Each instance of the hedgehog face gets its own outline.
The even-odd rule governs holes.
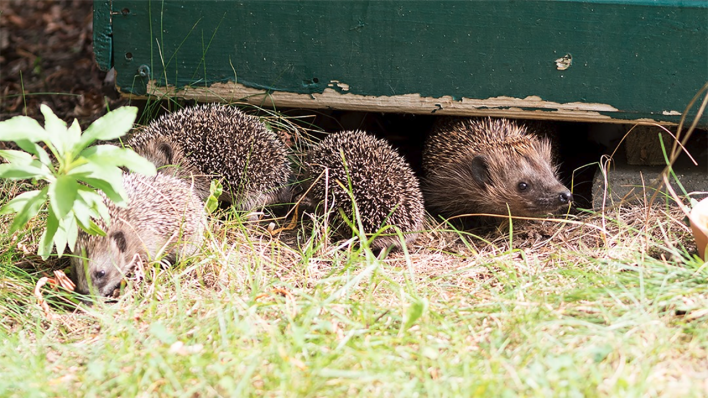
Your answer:
[[[132,267],[132,258],[129,254],[127,236],[122,230],[108,232],[106,237],[90,237],[94,244],[86,245],[86,258],[76,257],[72,258],[72,275],[76,284],[76,291],[83,294],[89,294],[93,292],[100,297],[106,297],[111,296],[116,288],[118,288],[124,276]]]
[[[487,204],[482,206],[486,212],[497,214],[509,214],[520,216],[532,216],[553,213],[564,207],[568,207],[572,200],[572,195],[568,189],[560,183],[556,175],[556,171],[552,165],[550,144],[544,141],[540,141],[527,148],[514,148],[511,154],[509,150],[493,151],[487,154],[475,156],[470,163],[471,174],[475,184],[479,185],[489,195]]]
[[[145,138],[144,142],[137,143],[133,143],[133,150],[155,165],[159,173],[174,176],[186,181],[194,190],[201,200],[206,200],[210,194],[210,186],[211,180],[210,176],[203,173],[190,161],[186,157],[184,151],[181,146],[172,139],[165,137],[157,136]]]

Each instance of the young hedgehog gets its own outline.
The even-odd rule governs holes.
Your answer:
[[[231,202],[241,210],[252,210],[268,204],[289,201],[290,190],[288,184],[291,177],[291,172],[286,145],[256,117],[245,114],[237,108],[215,104],[210,104],[187,108],[163,116],[149,124],[145,129],[128,139],[128,145],[136,149],[137,153],[145,153],[151,146],[167,150],[173,154],[171,161],[175,160],[174,154],[180,154],[177,158],[182,156],[196,168],[201,176],[224,176],[225,182],[226,200]],[[151,143],[157,137],[171,140]],[[160,167],[167,165],[157,162],[155,166]],[[160,161],[158,156],[151,159]],[[205,182],[196,185],[204,186]],[[191,173],[185,172],[184,177]]]
[[[338,211],[344,212],[349,220],[356,222],[352,212],[352,202],[348,192],[350,186],[365,234],[374,234],[386,225],[398,226],[405,235],[407,245],[415,241],[417,234],[412,232],[421,229],[424,217],[423,200],[418,181],[404,159],[386,142],[360,131],[347,131],[330,135],[306,153],[304,162],[305,174],[309,191],[307,198],[313,206],[324,205],[326,192],[328,193],[327,204],[334,209],[330,220],[338,236],[346,238],[351,236],[351,231]],[[401,246],[400,240],[395,234],[394,230],[389,228],[373,241],[371,247],[375,250]],[[323,174],[328,168],[328,175]]]
[[[572,200],[571,192],[557,179],[557,167],[553,165],[551,142],[528,132],[524,125],[505,119],[443,118],[434,128],[424,147],[423,156],[424,179],[423,190],[426,203],[432,211],[446,217],[467,214],[481,213],[522,216],[531,216],[552,213],[569,206]]]
[[[191,186],[199,198],[204,201],[209,197],[210,193],[211,177],[202,173],[191,161],[187,159],[184,151],[181,146],[171,138],[157,135],[141,140],[140,144],[134,144],[132,149],[152,163],[158,168],[158,173],[173,176],[184,180],[187,184]]]
[[[128,207],[119,207],[102,195],[110,216],[110,226],[101,220],[97,221],[98,226],[106,232],[106,236],[90,235],[80,230],[71,263],[72,269],[71,274],[76,284],[76,291],[83,294],[90,294],[90,283],[99,296],[109,297],[119,285],[125,274],[129,273],[135,265],[136,255],[144,261],[155,258],[163,254],[168,261],[173,262],[181,255],[193,255],[201,244],[203,233],[206,223],[204,206],[192,189],[184,180],[165,174],[148,177],[137,174],[124,174],[123,179],[128,198]]]

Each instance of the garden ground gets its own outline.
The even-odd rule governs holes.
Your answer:
[[[343,246],[327,240],[320,220],[307,218],[294,230],[273,237],[264,222],[253,224],[233,210],[225,209],[211,217],[211,231],[201,253],[170,268],[146,264],[140,280],[132,279],[117,302],[77,307],[70,292],[45,286],[40,291],[50,304],[48,312],[40,307],[33,291],[39,278],[65,266],[65,258],[43,262],[34,255],[42,226],[39,219],[14,235],[7,234],[10,217],[0,216],[0,382],[0,396],[458,396],[704,396],[708,394],[708,268],[694,256],[696,251],[682,212],[673,206],[640,204],[609,205],[606,209],[539,221],[518,220],[480,236],[458,231],[430,219],[422,236],[406,250],[379,258],[364,246]],[[103,73],[97,70],[90,56],[90,2],[2,2],[1,29],[13,31],[10,42],[0,40],[3,74],[0,78],[2,119],[25,112],[35,117],[40,102],[47,101],[65,119],[79,118],[84,127],[109,107],[121,106],[126,100],[103,98]],[[10,182],[1,182],[0,205],[28,187]]]

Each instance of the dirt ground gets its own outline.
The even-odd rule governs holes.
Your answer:
[[[98,69],[93,52],[93,2],[84,0],[10,0],[2,0],[0,4],[0,63],[2,67],[0,75],[0,121],[19,114],[42,119],[38,107],[43,103],[48,104],[61,119],[70,122],[76,117],[84,128],[106,112],[107,107],[114,109],[126,100],[119,98],[112,85],[103,83],[107,73]]]

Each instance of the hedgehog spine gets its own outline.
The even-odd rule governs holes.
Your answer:
[[[405,160],[386,142],[360,131],[346,131],[330,135],[307,152],[305,159],[306,176],[310,181],[308,199],[314,204],[324,204],[326,192],[329,203],[335,208],[344,212],[349,220],[354,220],[352,212],[352,200],[347,191],[350,185],[364,231],[368,235],[375,234],[382,226],[389,225],[399,227],[406,237],[406,243],[410,244],[415,240],[424,220],[423,200],[418,181]],[[384,233],[390,236],[379,236],[374,239],[371,247],[377,250],[391,246],[400,247],[402,243],[390,228]],[[336,233],[343,238],[349,229],[338,210],[334,211],[331,216]],[[318,177],[328,169],[329,181]]]
[[[127,143],[132,147],[143,148],[158,137],[166,138],[179,145],[175,152],[180,152],[202,175],[223,176],[225,191],[229,193],[226,198],[241,210],[251,210],[265,205],[289,200],[291,172],[286,145],[256,117],[241,112],[238,108],[214,104],[208,104],[183,109],[163,116],[149,124],[146,128],[132,136]]]

